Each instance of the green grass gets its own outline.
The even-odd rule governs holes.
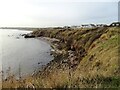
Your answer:
[[[101,87],[106,88],[120,88],[120,77],[108,77],[106,78],[105,78],[102,80]]]
[[[101,47],[104,49],[112,47],[118,46],[118,43],[120,36],[116,35],[113,36],[105,42],[101,43],[103,45]],[[118,37],[119,37],[119,38],[118,39]]]

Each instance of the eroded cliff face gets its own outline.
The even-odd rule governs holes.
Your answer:
[[[83,83],[80,83],[82,78],[87,78],[86,80],[90,79],[90,80],[94,78],[95,80],[98,79],[110,77],[115,77],[120,75],[119,58],[118,60],[119,52],[118,52],[120,45],[119,46],[120,34],[120,27],[99,27],[101,28],[85,29],[74,29],[76,30],[68,29],[46,29],[34,31],[35,32],[31,33],[37,37],[41,36],[45,37],[56,38],[60,40],[61,41],[57,42],[58,46],[58,49],[62,51],[62,53],[57,55],[54,60],[50,62],[46,68],[44,70],[44,74],[45,76],[49,75],[49,77],[53,79],[56,77],[57,80],[59,80],[55,82],[58,83],[58,86],[60,86],[59,83],[62,83],[63,87],[65,83],[61,81],[63,78],[64,76],[65,82],[70,82],[68,78],[67,80],[68,75],[70,79],[71,77],[72,83],[77,83],[79,87],[79,85],[84,87]],[[95,87],[92,82],[92,86],[90,83],[87,87],[91,86]],[[41,75],[40,73],[38,76]],[[57,84],[55,85],[56,87],[57,85]],[[76,84],[72,85],[74,86]]]

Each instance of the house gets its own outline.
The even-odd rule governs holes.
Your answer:
[[[116,27],[114,26],[120,27],[120,22],[112,22],[114,23],[110,24],[111,27]]]
[[[80,26],[83,28],[93,28],[97,27],[93,24],[85,24]]]
[[[96,24],[96,27],[106,27],[108,25],[104,24]]]

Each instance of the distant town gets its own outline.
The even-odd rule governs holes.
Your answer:
[[[120,26],[120,22],[113,22],[113,23],[109,25],[105,24],[83,24],[79,26],[70,26],[72,27],[68,26],[64,26],[64,28],[76,28],[74,29],[79,28],[90,28],[101,27],[105,27],[114,26],[112,27],[116,26]]]
[[[56,27],[46,27],[49,28],[62,28],[71,29],[69,28],[73,29],[86,28],[90,28],[103,27],[112,27],[116,26],[120,27],[120,22],[114,22],[109,25],[107,24],[83,24],[74,26],[70,26]],[[14,29],[27,30],[33,30],[39,28],[37,27],[0,27],[0,29]]]

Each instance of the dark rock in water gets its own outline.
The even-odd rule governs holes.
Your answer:
[[[24,35],[24,38],[34,38],[35,36],[31,34],[28,34]]]
[[[42,63],[43,62],[38,62],[38,65]]]

